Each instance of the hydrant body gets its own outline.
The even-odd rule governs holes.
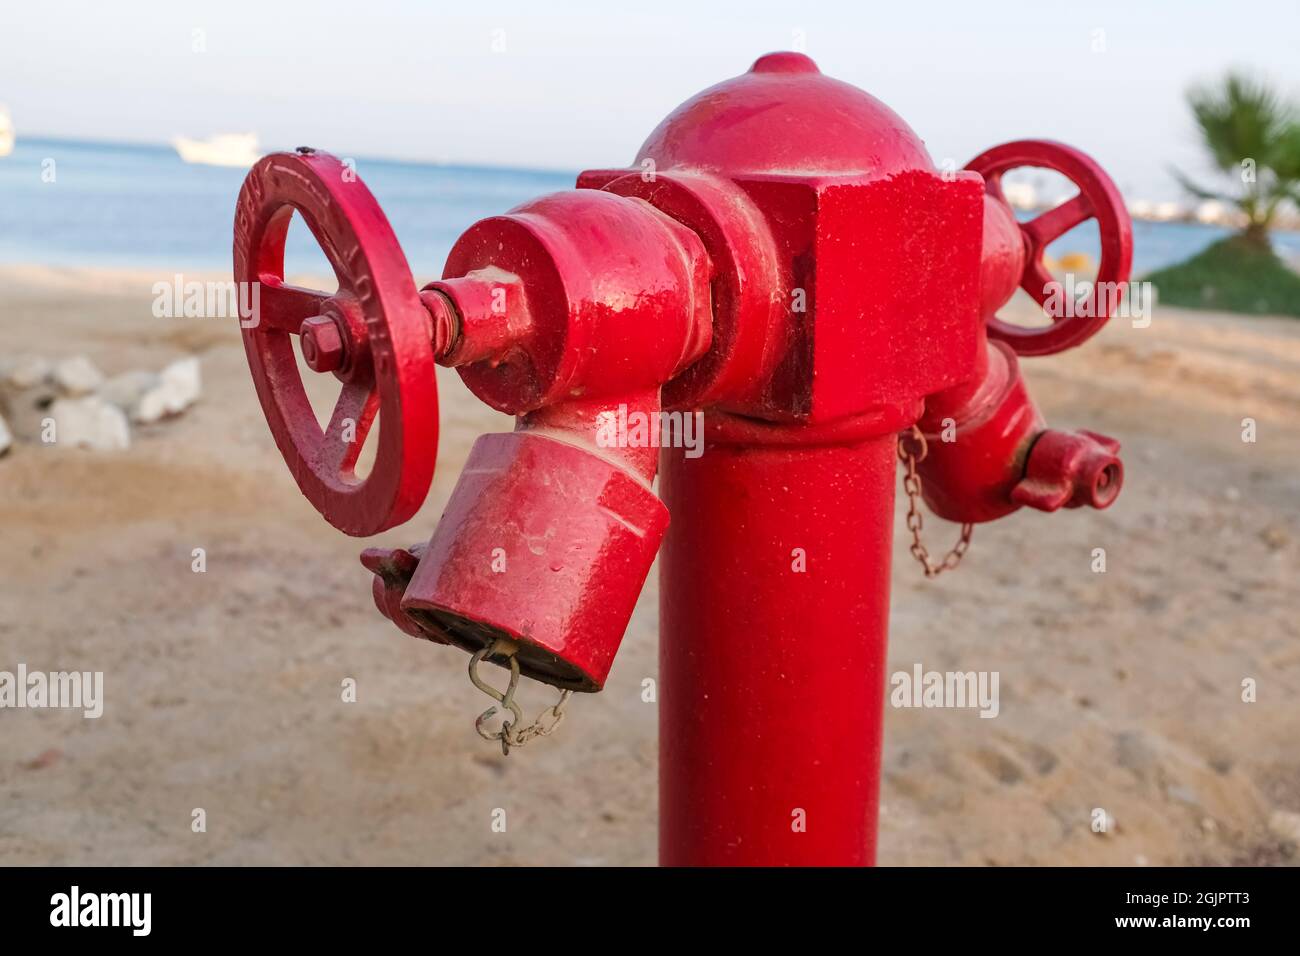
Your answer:
[[[868,865],[875,857],[897,440],[892,433],[825,444],[715,444],[696,460],[673,455],[661,472],[661,493],[674,519],[660,557],[660,861],[666,865]]]
[[[706,452],[693,460],[677,448],[662,451],[661,493],[673,519],[660,561],[660,859],[665,865],[864,864],[874,862],[888,609],[897,432],[918,417],[923,397],[969,378],[976,359],[983,182],[971,173],[943,178],[904,121],[861,91],[822,75],[804,55],[778,54],[761,58],[750,72],[704,92],[675,111],[640,149],[630,185],[653,202],[658,180],[690,182],[692,176],[719,174],[743,194],[772,253],[766,276],[756,277],[773,311],[750,307],[737,324],[768,323],[769,357],[751,362],[734,386],[706,395]],[[602,175],[587,173],[579,183],[596,185]]]
[[[515,433],[481,437],[428,545],[365,552],[377,607],[406,633],[462,649],[569,692],[601,689],[654,556],[660,554],[660,858],[667,865],[870,864],[875,857],[894,495],[901,432],[924,444],[912,457],[908,489],[945,517],[966,523],[996,519],[1027,504],[1044,510],[1111,503],[1123,479],[1115,442],[1088,432],[1050,432],[1025,390],[1016,357],[1078,345],[1104,322],[1107,304],[1030,331],[995,316],[1018,285],[1045,303],[1043,250],[1051,238],[1090,216],[1103,225],[1102,281],[1126,281],[1132,237],[1115,189],[1090,159],[1056,143],[1007,144],[978,157],[967,171],[936,170],[917,135],[877,99],[821,73],[806,55],[778,52],[682,105],[651,134],[629,169],[585,171],[575,191],[548,196],[472,226],[452,249],[441,281],[402,289],[404,262],[372,198],[338,192],[325,154],[270,157],[249,174],[236,219],[236,275],[271,287],[268,321],[244,332],[262,403],[303,492],[343,531],[366,535],[406,520],[432,473],[432,451],[410,445],[428,432],[428,397],[414,389],[436,362],[455,366],[480,400],[518,417]],[[369,479],[354,476],[355,453],[333,444],[336,420],[317,438],[303,421],[283,350],[297,332],[315,370],[336,374],[346,385],[337,414],[413,416],[419,428],[398,428]],[[302,211],[340,274],[340,293],[332,296],[284,287],[281,254],[286,207]],[[1002,173],[1029,164],[1058,167],[1081,186],[1077,199],[1027,224],[1018,223],[1000,194]],[[703,453],[658,440],[659,417],[702,416]],[[620,430],[634,416],[650,422],[654,436]]]

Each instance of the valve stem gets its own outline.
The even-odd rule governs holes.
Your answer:
[[[454,350],[460,338],[461,319],[454,305],[448,296],[436,290],[423,290],[418,294],[430,316],[431,324],[430,332],[435,361],[442,363]]]

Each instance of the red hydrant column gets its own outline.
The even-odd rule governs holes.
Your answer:
[[[875,857],[897,439],[892,433],[846,445],[706,445],[700,458],[687,459],[679,448],[663,452],[660,492],[673,517],[661,555],[660,766],[660,862],[664,865],[871,865]]]

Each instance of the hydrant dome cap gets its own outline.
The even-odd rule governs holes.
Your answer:
[[[718,170],[728,174],[831,175],[865,175],[885,178],[901,171],[934,168],[923,142],[899,116],[874,97],[853,86],[823,75],[811,59],[800,53],[784,52],[761,56],[748,72],[706,89],[674,110],[650,135],[638,152],[635,164],[644,168],[648,159],[660,170],[683,166]]]

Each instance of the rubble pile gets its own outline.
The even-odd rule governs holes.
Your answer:
[[[133,426],[150,424],[181,414],[198,400],[202,392],[199,358],[191,356],[174,361],[159,371],[134,370],[107,378],[89,358],[79,355],[54,361],[34,355],[0,361],[0,457],[9,452],[17,441],[100,450],[128,449]]]

